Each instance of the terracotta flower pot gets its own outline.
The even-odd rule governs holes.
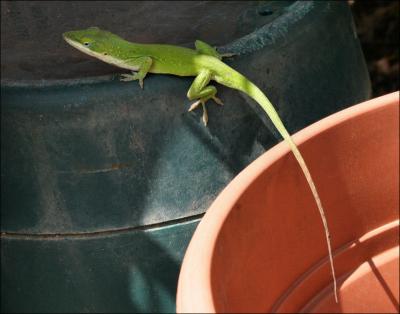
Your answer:
[[[399,239],[399,93],[397,92],[359,104],[328,117],[306,128],[294,135],[313,176],[324,205],[331,234],[335,267],[338,280],[339,304],[335,304],[324,232],[318,211],[302,172],[285,143],[281,142],[259,158],[238,175],[225,189],[214,202],[200,223],[188,247],[180,273],[177,295],[177,312],[397,312],[399,308]]]

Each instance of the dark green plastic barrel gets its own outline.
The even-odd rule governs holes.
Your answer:
[[[233,177],[266,150],[281,140],[257,106],[244,95],[221,86],[216,86],[226,106],[208,105],[210,120],[207,128],[201,123],[201,110],[187,113],[190,103],[185,97],[192,79],[148,74],[142,91],[136,82],[119,82],[117,74],[123,71],[86,56],[66,44],[60,36],[65,31],[96,26],[112,31],[131,41],[178,44],[192,48],[195,40],[200,39],[218,47],[223,52],[229,51],[239,54],[227,62],[257,84],[274,103],[289,131],[294,132],[334,112],[369,98],[370,85],[365,63],[347,3],[334,1],[162,2],[3,2],[1,8],[1,311],[6,312],[174,312],[177,279],[183,255],[193,232],[206,209]]]

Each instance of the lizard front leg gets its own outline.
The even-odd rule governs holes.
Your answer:
[[[131,65],[137,65],[138,67],[138,72],[133,72],[133,74],[122,74],[120,80],[123,81],[128,81],[139,80],[139,84],[142,89],[143,89],[143,81],[145,77],[149,71],[151,67],[153,62],[151,58],[149,57],[140,57],[142,58],[135,59],[134,64]]]
[[[219,105],[223,105],[221,100],[215,96],[217,92],[216,86],[208,85],[209,81],[210,82],[212,74],[210,70],[202,70],[196,77],[188,91],[187,96],[190,100],[199,99],[194,103],[192,104],[188,111],[191,111],[198,107],[201,103],[203,110],[203,122],[206,126],[208,121],[208,116],[205,104],[207,100],[212,99]]]

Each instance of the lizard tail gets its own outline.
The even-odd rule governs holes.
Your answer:
[[[327,222],[320,198],[315,185],[308,168],[297,146],[283,124],[277,112],[269,100],[261,90],[256,85],[243,77],[241,80],[242,83],[245,79],[245,84],[239,84],[232,87],[245,93],[255,100],[263,109],[267,114],[283,138],[289,146],[300,166],[305,176],[312,193],[316,202],[322,221],[324,227],[330,262],[334,288],[334,294],[336,302],[338,303],[337,286],[330,240],[330,236]]]

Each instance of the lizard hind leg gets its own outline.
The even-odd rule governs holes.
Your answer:
[[[207,85],[211,78],[211,71],[207,70],[203,70],[195,79],[192,84],[188,91],[187,96],[191,101],[197,99],[197,101],[193,103],[190,107],[188,111],[191,111],[195,109],[201,104],[203,109],[203,117],[202,117],[204,125],[207,125],[208,121],[208,115],[205,104],[209,99],[213,99],[218,105],[223,105],[223,103],[216,95],[217,91],[216,87],[211,85]]]
[[[196,40],[195,43],[195,48],[198,53],[212,56],[220,60],[225,57],[231,57],[237,55],[234,53],[224,53],[222,54],[217,51],[216,48],[215,48],[204,42],[200,40]]]

